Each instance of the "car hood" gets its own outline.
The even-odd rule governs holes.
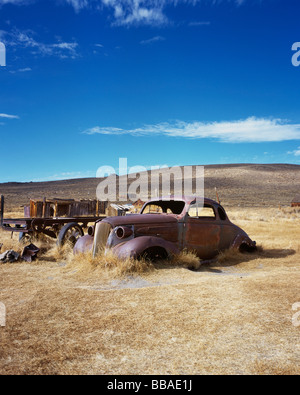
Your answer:
[[[114,217],[108,217],[102,220],[102,222],[107,222],[113,227],[126,225],[143,224],[156,224],[161,223],[165,224],[170,223],[177,223],[177,216],[172,214],[131,214],[133,215]]]

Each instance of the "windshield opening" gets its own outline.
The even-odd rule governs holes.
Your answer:
[[[169,214],[174,214],[178,215],[181,214],[185,206],[185,202],[183,201],[154,201],[156,202],[151,202],[146,205],[141,213],[144,214],[158,214],[162,213]]]

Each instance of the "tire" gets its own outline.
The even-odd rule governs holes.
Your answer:
[[[77,223],[69,223],[64,226],[61,230],[58,236],[57,244],[59,248],[63,247],[66,243],[69,243],[73,248],[80,237],[84,236],[84,233],[82,227]]]
[[[252,253],[256,251],[257,251],[257,247],[255,246],[250,246],[247,244],[246,243],[242,243],[239,248],[239,252],[244,253]]]
[[[168,258],[168,254],[166,250],[164,248],[160,247],[151,247],[149,248],[143,252],[142,257],[143,257],[153,262],[160,261],[158,260],[163,260]]]

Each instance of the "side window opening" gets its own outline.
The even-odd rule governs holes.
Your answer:
[[[205,219],[209,219],[213,220],[216,218],[215,213],[213,207],[207,204],[206,204],[203,206],[199,204],[192,204],[189,208],[188,213],[189,217],[194,218]]]

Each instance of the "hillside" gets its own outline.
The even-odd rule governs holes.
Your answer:
[[[255,164],[235,164],[233,165],[211,165],[205,166],[205,196],[214,199],[216,198],[215,187],[217,187],[222,204],[228,206],[253,207],[260,207],[267,206],[276,207],[280,205],[289,205],[294,196],[300,191],[300,165],[276,164],[269,164],[265,165]],[[93,178],[86,179],[79,179],[45,182],[15,183],[6,183],[0,184],[0,194],[5,195],[6,209],[7,212],[17,210],[23,205],[27,205],[30,199],[42,199],[43,197],[54,198],[93,199],[96,197],[96,189],[101,179]]]

